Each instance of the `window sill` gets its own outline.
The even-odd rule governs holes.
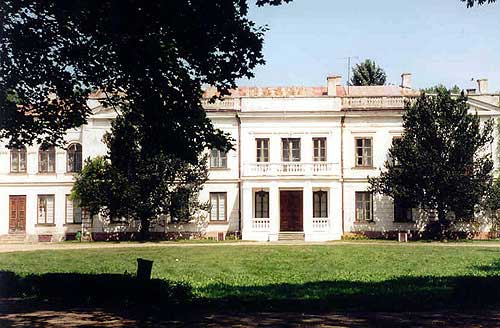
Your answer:
[[[225,167],[210,167],[210,170],[217,171],[223,171],[230,170],[229,168]]]
[[[20,176],[28,175],[28,173],[26,172],[9,172],[9,175],[13,175],[15,176],[22,175]]]
[[[356,166],[351,169],[356,170],[372,170],[376,168],[372,166],[371,166]]]
[[[45,223],[38,223],[34,225],[36,226],[34,227],[55,227],[56,225],[57,224]]]
[[[228,224],[228,223],[227,219],[226,221],[214,221],[210,220],[209,223],[210,224],[220,225],[224,225]]]
[[[63,224],[63,226],[67,226],[71,227],[76,226],[81,226],[82,223],[67,223]]]
[[[37,172],[37,175],[44,176],[55,176],[56,174],[56,172]]]
[[[356,225],[371,224],[375,224],[375,221],[373,220],[369,220],[371,221],[355,221],[354,224]]]
[[[414,221],[393,221],[393,223],[398,224],[413,224],[416,222]]]

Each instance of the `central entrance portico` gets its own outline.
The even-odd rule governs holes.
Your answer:
[[[303,190],[280,190],[280,232],[299,232],[303,231]]]

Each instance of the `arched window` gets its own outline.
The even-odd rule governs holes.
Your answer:
[[[15,148],[11,149],[10,153],[11,155],[11,167],[10,171],[13,173],[26,173],[27,165],[27,154],[26,149],[27,148],[24,147],[20,148]]]
[[[46,148],[40,148],[39,151],[39,173],[54,173],[55,171],[56,164],[55,155],[55,148],[56,147],[53,146]]]
[[[74,144],[69,145],[67,149],[67,172],[80,172],[82,168],[82,148],[81,144],[77,143],[72,143]]]

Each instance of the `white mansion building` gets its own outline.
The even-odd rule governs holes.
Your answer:
[[[378,175],[388,157],[388,150],[393,140],[402,134],[402,115],[405,101],[419,93],[411,88],[411,74],[403,74],[401,86],[341,87],[339,76],[328,77],[326,87],[239,88],[229,97],[215,103],[208,102],[211,90],[207,90],[203,104],[215,126],[229,133],[235,142],[234,149],[225,154],[211,150],[209,179],[200,195],[201,200],[210,201],[210,210],[189,223],[177,224],[166,217],[152,228],[157,235],[168,237],[205,236],[223,238],[228,234],[240,234],[244,240],[272,241],[292,236],[310,241],[323,241],[340,239],[343,234],[359,232],[373,236],[390,235],[397,231],[420,230],[419,211],[407,208],[387,197],[368,193],[367,177]],[[88,101],[94,112],[86,125],[68,132],[65,138],[68,147],[43,150],[36,146],[13,150],[0,145],[0,238],[17,238],[36,241],[52,241],[73,238],[78,231],[90,232],[94,239],[129,237],[138,228],[133,224],[111,222],[104,217],[82,218],[82,210],[69,197],[75,173],[81,169],[83,159],[105,153],[106,149],[101,140],[115,113],[101,106],[97,96]],[[486,80],[478,80],[478,89],[468,90],[470,110],[478,113],[483,121],[500,115],[499,94],[488,94]],[[492,145],[493,154],[497,154],[496,141]]]

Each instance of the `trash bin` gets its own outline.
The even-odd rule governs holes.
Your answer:
[[[138,263],[137,272],[137,278],[140,280],[150,280],[151,276],[153,261],[140,258],[137,258],[137,265]]]

